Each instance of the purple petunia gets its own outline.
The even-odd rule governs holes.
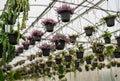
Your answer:
[[[54,26],[58,23],[52,19],[48,18],[43,21],[42,22],[43,27],[44,26],[48,23],[52,24]]]
[[[71,6],[69,6],[65,4],[61,6],[56,9],[57,13],[59,14],[64,11],[67,11],[71,13],[69,14],[73,14],[75,9],[70,7]]]

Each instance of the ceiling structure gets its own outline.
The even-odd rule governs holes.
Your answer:
[[[88,47],[90,42],[98,40],[99,41],[103,41],[103,39],[100,39],[101,36],[104,31],[108,29],[112,34],[113,32],[113,36],[120,34],[118,31],[120,30],[119,25],[120,27],[120,18],[117,18],[115,22],[116,23],[114,28],[112,27],[108,28],[106,25],[102,25],[99,20],[103,17],[109,14],[120,14],[120,1],[118,0],[29,0],[30,6],[30,10],[28,14],[28,19],[26,23],[26,28],[20,32],[26,36],[30,35],[33,30],[38,29],[43,31],[45,33],[43,37],[42,36],[43,42],[49,42],[49,39],[56,33],[62,33],[68,35],[74,34],[78,34],[79,36],[77,40],[82,43],[84,43],[86,47]],[[62,4],[67,4],[72,7],[75,8],[75,12],[71,17],[71,21],[66,23],[63,23],[60,18],[58,14],[56,13],[55,9],[58,7],[64,5]],[[55,28],[54,31],[55,32],[49,33],[49,32],[45,32],[45,29],[40,22],[47,18],[51,18],[57,21],[58,23]],[[92,37],[90,38],[85,36],[84,29],[85,26],[89,26],[88,25],[98,26],[97,27],[98,32]],[[35,46],[31,46],[29,50],[25,51],[24,52],[21,56],[28,55],[28,53],[34,53],[34,52],[39,50],[38,47],[40,43],[38,41]],[[7,5],[7,0],[1,0],[0,3],[1,7],[0,8],[0,15],[4,9],[5,11],[5,9]],[[21,14],[17,20],[20,21],[21,21],[22,15],[23,15],[21,12]],[[17,22],[15,25],[15,28],[17,28]],[[19,45],[20,45],[23,40],[21,40]],[[112,37],[112,39],[116,39],[113,37]],[[20,56],[19,59],[21,58]],[[114,41],[113,42],[114,44]]]

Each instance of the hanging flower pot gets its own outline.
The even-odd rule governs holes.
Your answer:
[[[112,61],[111,64],[114,68],[115,67],[117,63],[116,61]]]
[[[83,58],[83,54],[85,53],[81,52],[77,51],[79,52],[76,52],[76,55],[77,59],[82,59]]]
[[[102,36],[102,38],[103,36],[106,44],[107,44],[111,43],[111,39],[110,39],[112,35],[111,34],[110,32],[106,30],[106,32],[105,30]]]
[[[70,63],[66,64],[66,67],[67,69],[70,68]]]
[[[41,69],[44,69],[45,65],[44,63],[40,63],[40,65],[39,65]]]
[[[117,67],[120,67],[120,62],[117,62]]]
[[[28,50],[29,46],[29,42],[28,41],[24,41],[22,44],[24,49],[27,50]]]
[[[99,71],[100,70],[105,67],[105,64],[103,63],[99,63],[97,67],[98,67]]]
[[[86,49],[84,49],[82,44],[78,45],[77,44],[78,50],[76,52],[76,56],[78,59],[82,59],[83,58],[84,50]]]
[[[116,36],[117,44],[119,47],[120,45],[120,36],[118,36],[117,38]]]
[[[49,44],[45,43],[43,44],[39,47],[42,51],[44,57],[45,56],[49,56],[50,55],[50,51],[52,48],[53,47]]]
[[[16,51],[18,54],[23,53],[23,47],[21,46],[17,48]]]
[[[54,26],[58,23],[52,19],[44,19],[46,20],[42,21],[42,25],[45,26],[47,32],[53,32],[54,28]]]
[[[69,35],[69,38],[71,43],[75,43],[76,39],[78,36],[79,35],[74,34],[73,35]]]
[[[42,36],[43,36],[44,33],[42,31],[38,30],[35,30],[32,32],[32,36],[34,36],[35,41],[40,41]]]
[[[62,60],[62,58],[56,57],[55,60],[56,64],[61,64]]]
[[[105,37],[107,38],[104,38],[104,40],[106,44],[110,44],[111,43],[111,39],[109,37]]]
[[[8,33],[8,37],[9,41],[10,44],[15,45],[19,42],[17,41],[18,37],[18,31],[15,31],[11,33]]]
[[[89,71],[89,65],[85,65],[85,70],[88,71]]]
[[[95,30],[94,28],[96,27],[93,26],[88,26],[84,28],[86,35],[87,36],[91,36]]]
[[[91,64],[91,62],[94,57],[93,55],[90,55],[85,57],[86,61],[87,64]]]
[[[98,58],[100,62],[104,61],[104,55],[103,54],[99,54],[98,57]]]
[[[34,36],[28,36],[27,38],[29,41],[30,45],[35,45],[35,40]]]
[[[47,61],[46,63],[48,67],[51,67],[53,62],[51,61]]]
[[[93,52],[97,54],[98,53],[102,53],[104,49],[104,45],[102,43],[98,42],[94,42],[92,48]]]
[[[55,36],[54,35],[51,41],[54,42],[55,42],[55,46],[57,50],[63,50],[65,46],[65,43],[68,42],[68,39],[65,35],[57,33]]]
[[[65,61],[68,62],[70,62],[72,60],[72,56],[68,55],[65,56]]]
[[[3,48],[3,44],[1,42],[0,44],[0,58],[2,58]]]
[[[65,41],[64,40],[60,40],[55,42],[55,46],[57,50],[63,50],[65,46]]]
[[[62,22],[69,22],[70,21],[70,17],[74,12],[74,8],[70,8],[72,7],[66,5],[62,5],[62,6],[57,8],[56,10],[58,14],[60,14]]]
[[[108,16],[103,18],[105,21],[108,27],[110,27],[114,26],[115,22],[116,15],[108,15]]]
[[[80,62],[78,61],[76,61],[74,62],[75,68],[79,68]]]
[[[118,45],[114,51],[114,57],[116,58],[120,58],[120,47]]]

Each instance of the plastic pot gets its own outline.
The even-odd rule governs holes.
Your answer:
[[[108,27],[110,27],[114,26],[115,22],[115,17],[111,17],[103,19],[105,20]]]
[[[57,50],[63,50],[65,46],[65,40],[58,40],[60,41],[56,41],[55,44]]]
[[[68,11],[63,11],[60,13],[62,22],[69,22],[70,20],[70,12]]]

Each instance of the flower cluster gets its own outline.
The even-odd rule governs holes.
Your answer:
[[[52,49],[52,45],[45,43],[40,46],[38,47],[41,49]]]
[[[25,41],[21,44],[25,45],[29,45],[29,42],[27,41]]]
[[[74,8],[69,7],[71,6],[66,5],[62,5],[62,6],[57,8],[56,10],[58,14],[59,14],[64,11],[69,11],[71,15],[72,14],[74,13]]]
[[[65,35],[58,33],[55,35],[54,35],[51,41],[53,42],[61,40],[65,40],[65,42],[68,42],[69,40]]]
[[[42,31],[38,30],[34,30],[32,33],[32,36],[42,36],[44,33]]]
[[[34,36],[28,36],[27,39],[29,40],[34,39]]]
[[[52,19],[48,18],[49,19],[44,19],[46,20],[42,21],[42,25],[44,26],[48,23],[52,24],[54,26],[58,23]]]

